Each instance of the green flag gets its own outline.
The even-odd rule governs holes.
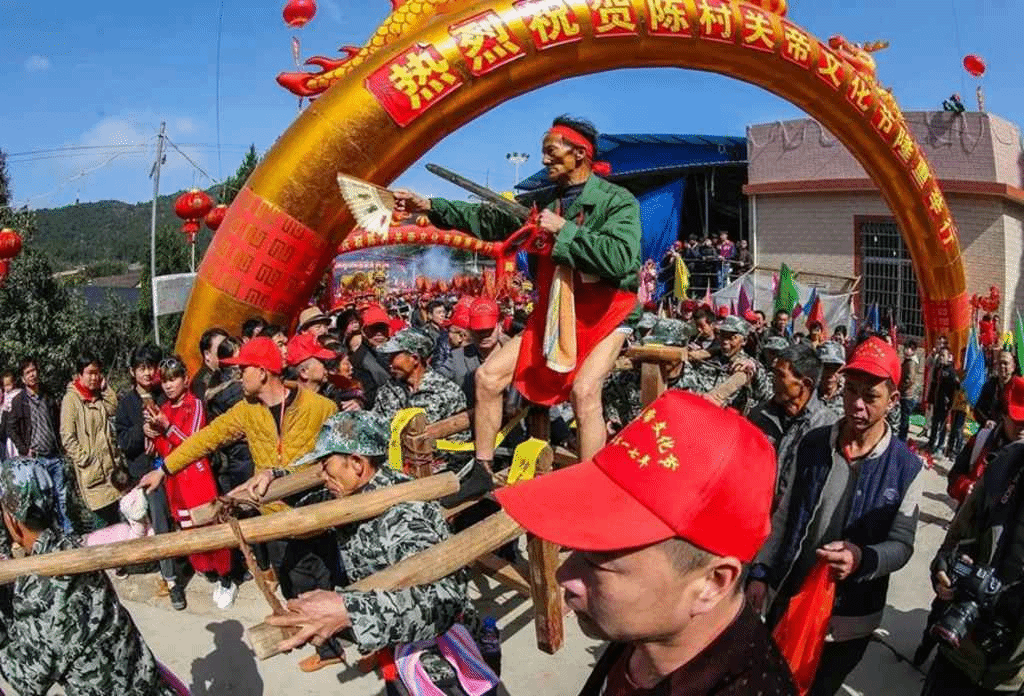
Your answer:
[[[1016,319],[1014,335],[1014,339],[1018,364],[1018,373],[1021,373],[1021,362],[1024,361],[1024,323],[1018,310],[1016,315]]]
[[[793,279],[791,269],[784,263],[781,269],[778,285],[775,293],[774,311],[784,310],[789,313],[792,313],[794,306],[799,303],[799,294]]]

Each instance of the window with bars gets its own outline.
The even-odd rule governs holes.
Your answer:
[[[895,318],[899,334],[921,338],[924,334],[923,321],[916,278],[910,256],[895,221],[873,221],[858,222],[861,260],[861,306],[865,315],[870,306],[877,303],[882,324],[887,326],[890,310]]]

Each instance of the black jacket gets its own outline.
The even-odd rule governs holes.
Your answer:
[[[125,458],[130,475],[136,480],[153,470],[154,456],[146,453],[146,440],[144,432],[143,401],[137,390],[133,387],[119,397],[114,423],[118,446]],[[160,404],[163,400],[162,393],[156,403]]]
[[[390,373],[386,366],[382,365],[376,354],[368,346],[364,340],[357,349],[350,354],[350,361],[353,366],[353,377],[362,385],[365,396],[365,403],[370,404],[375,403],[377,390],[382,386],[390,381]]]
[[[215,459],[218,483],[223,494],[250,478],[254,472],[254,464],[247,442],[244,438],[219,447]],[[241,383],[237,377],[237,370],[227,371],[223,369],[215,373],[211,381],[214,385],[207,390],[205,396],[206,415],[208,423],[214,420],[244,398]]]
[[[32,442],[32,425],[31,410],[27,390],[23,388],[13,399],[10,410],[4,414],[2,424],[0,428],[5,436],[11,440],[20,455],[27,456]],[[40,396],[49,412],[54,431],[53,435],[56,448],[55,455],[59,455],[61,451],[61,437],[59,431],[60,420],[58,403],[49,395],[41,391]]]

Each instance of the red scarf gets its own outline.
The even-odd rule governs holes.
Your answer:
[[[102,394],[98,391],[94,392],[85,387],[77,377],[72,381],[75,388],[84,401],[89,402],[100,399]]]

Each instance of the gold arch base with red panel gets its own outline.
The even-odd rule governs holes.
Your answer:
[[[179,335],[178,350],[195,365],[200,334],[213,325],[235,331],[252,314],[287,323],[308,299],[353,223],[334,181],[338,170],[386,186],[447,134],[508,99],[565,78],[619,68],[674,67],[715,72],[757,85],[795,104],[837,136],[876,182],[898,222],[917,274],[929,340],[944,333],[956,349],[964,344],[970,317],[965,275],[956,228],[929,163],[911,135],[897,104],[862,64],[855,68],[842,47],[834,49],[784,17],[751,3],[725,0],[513,0],[432,2],[425,0],[402,4],[403,22],[380,46],[368,46],[353,60],[315,78],[323,91],[273,146],[233,203],[200,268]]]

